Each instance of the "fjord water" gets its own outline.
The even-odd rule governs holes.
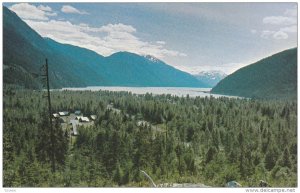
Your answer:
[[[209,93],[211,89],[212,88],[202,88],[182,87],[120,87],[116,86],[112,87],[106,86],[89,86],[91,87],[75,88],[62,88],[61,90],[82,91],[101,91],[99,90],[106,91],[113,91],[118,92],[122,91],[131,92],[134,94],[142,94],[151,93],[155,95],[169,94],[173,96],[185,97],[189,94],[189,97],[208,97],[212,96],[216,98],[224,96],[227,97],[234,98],[238,98],[235,96],[230,96],[214,94]]]

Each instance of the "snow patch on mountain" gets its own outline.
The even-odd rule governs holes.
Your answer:
[[[159,62],[161,61],[157,58],[153,56],[149,55],[144,55],[144,57],[152,62]]]

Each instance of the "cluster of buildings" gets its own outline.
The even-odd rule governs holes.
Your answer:
[[[59,119],[64,128],[67,129],[69,124],[71,127],[71,134],[75,136],[79,135],[78,134],[78,130],[77,128],[79,125],[88,126],[94,123],[92,122],[97,119],[96,115],[84,116],[83,115],[80,110],[77,110],[73,113],[71,113],[67,111],[62,111],[57,113],[53,113],[53,118],[58,119]]]

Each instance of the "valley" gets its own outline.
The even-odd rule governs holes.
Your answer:
[[[297,30],[297,5],[278,4],[204,3],[143,3],[115,4],[105,3],[69,3],[4,3],[3,8],[3,137],[3,187],[10,188],[39,187],[71,188],[94,187],[173,187],[177,188],[238,187],[249,188],[270,187],[297,187],[298,177],[297,133],[298,129],[297,95],[298,87],[296,34]],[[266,17],[266,13],[280,15],[273,10],[282,10],[283,16]],[[254,9],[258,12],[251,19],[247,19]]]

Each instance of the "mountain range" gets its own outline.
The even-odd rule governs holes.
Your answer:
[[[297,99],[297,48],[293,48],[275,54],[238,70],[232,74],[228,76],[221,81],[212,89],[211,93],[230,95],[254,98],[282,99]]]
[[[286,50],[263,59],[240,69],[228,76],[219,72],[202,72],[194,76],[185,72],[181,71],[150,55],[143,56],[127,52],[119,52],[106,57],[100,55],[93,51],[83,48],[71,45],[59,43],[49,38],[43,38],[23,21],[13,12],[3,6],[3,79],[4,85],[16,85],[23,88],[42,88],[42,80],[37,76],[42,73],[41,68],[45,63],[45,59],[48,58],[50,82],[51,88],[74,87],[99,86],[141,86],[145,87],[149,86],[154,87],[210,87],[214,86],[210,93],[247,97],[252,98],[270,98],[275,99],[289,98],[297,99],[297,48]]]
[[[227,76],[224,72],[220,71],[217,71],[214,70],[210,71],[201,71],[200,73],[192,75],[195,77],[199,80],[203,82],[209,86],[209,87],[213,87],[224,78]]]
[[[102,56],[93,51],[83,48],[66,44],[62,44],[51,39],[42,37],[19,18],[16,14],[3,6],[3,71],[4,83],[16,85],[27,88],[41,88],[41,80],[34,75],[41,74],[41,68],[47,57],[49,65],[49,72],[51,88],[74,87],[97,86],[142,86],[165,87],[210,87],[207,84],[187,73],[179,70],[152,56],[141,56],[133,53],[125,52],[119,52],[107,57]]]

